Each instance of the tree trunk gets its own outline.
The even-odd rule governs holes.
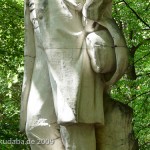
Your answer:
[[[112,100],[109,96],[105,96],[104,102],[105,116],[105,126],[99,129],[97,136],[100,136],[98,137],[100,144],[101,142],[101,147],[98,147],[98,150],[138,150],[138,143],[134,136],[132,125],[132,117],[133,113],[131,108],[128,106],[119,102]]]

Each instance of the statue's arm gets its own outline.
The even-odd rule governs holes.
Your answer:
[[[94,31],[95,29],[90,28],[95,22],[96,26],[98,24],[106,28],[110,33],[114,41],[115,52],[116,58],[116,70],[114,74],[110,80],[105,83],[108,85],[112,85],[120,79],[125,72],[128,66],[128,50],[126,44],[125,39],[119,28],[111,16],[112,8],[112,0],[86,0],[86,2],[84,6],[83,7],[82,13],[83,15],[83,21],[85,28],[88,32]]]
[[[100,24],[106,28],[107,28],[111,35],[114,41],[115,52],[116,58],[116,70],[114,74],[110,80],[105,84],[109,85],[113,85],[116,82],[122,77],[126,70],[128,66],[128,50],[125,39],[123,35],[115,21],[111,18],[103,18],[103,19],[99,21],[99,25]]]
[[[34,33],[31,21],[30,20],[29,2],[28,1],[30,0],[25,0],[24,3],[25,4],[24,6],[25,28],[25,38],[24,55],[24,73],[22,89],[21,102],[20,122],[20,131],[24,131],[26,122],[26,115],[28,98],[30,90],[32,76],[34,67],[35,57],[35,48]]]

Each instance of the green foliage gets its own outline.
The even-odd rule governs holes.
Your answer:
[[[21,89],[23,70],[23,47],[24,43],[23,28],[24,24],[23,7],[23,1],[15,0],[1,0],[0,3],[0,58],[0,142],[0,149],[2,150],[27,149],[27,145],[22,145],[8,144],[1,142],[6,140],[15,139],[26,140],[25,136],[19,133],[19,121],[20,99]]]
[[[126,75],[116,84],[111,92],[112,97],[122,102],[127,104],[132,107],[134,111],[134,115],[133,120],[135,134],[139,142],[140,150],[149,150],[150,148],[150,91],[149,89],[150,85],[150,51],[149,53],[150,45],[150,8],[150,4],[149,0],[114,0],[113,15],[120,28],[124,34],[126,39],[129,50],[130,59],[130,63]]]
[[[135,134],[139,142],[140,150],[150,150],[150,89],[149,91],[150,84],[150,51],[149,53],[150,45],[149,41],[150,39],[150,25],[150,4],[149,0],[114,0],[113,11],[113,16],[122,31],[125,36],[127,43],[129,49],[130,61],[129,67],[127,73],[113,88],[111,92],[111,96],[116,99],[132,107],[134,111],[133,121]],[[5,140],[15,139],[26,140],[26,136],[19,133],[19,118],[20,102],[21,88],[23,72],[23,51],[24,39],[23,30],[24,32],[23,0],[0,0],[0,67],[0,141]],[[3,150],[21,150],[28,150],[30,146],[21,144],[20,145],[10,144],[4,144],[0,143],[0,149]]]

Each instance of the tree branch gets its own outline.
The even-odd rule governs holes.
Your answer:
[[[132,29],[129,35],[130,40],[134,39],[133,38],[133,33],[134,33]]]
[[[134,55],[137,49],[141,46],[146,42],[150,40],[150,38],[146,39],[145,39],[136,46],[132,46],[131,49],[131,54]]]
[[[135,65],[136,63],[149,55],[150,55],[150,52],[148,53],[134,62]]]
[[[145,28],[141,30],[147,30],[145,31],[150,30],[150,28]]]
[[[142,93],[138,95],[134,98],[131,100],[134,100],[143,95],[146,94],[150,93],[150,91],[149,91]]]
[[[148,41],[150,41],[150,38],[146,38],[148,39],[145,39],[136,46],[134,47],[137,49],[143,44]]]
[[[150,28],[150,25],[145,22],[136,12],[133,8],[131,8],[129,4],[124,0],[122,0],[126,5],[136,16],[139,20],[149,28]]]
[[[138,77],[145,76],[149,76],[150,74],[150,73],[145,73],[147,74],[140,74],[136,76]]]

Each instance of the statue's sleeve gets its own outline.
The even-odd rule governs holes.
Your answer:
[[[27,107],[27,103],[30,90],[31,83],[34,66],[35,58],[35,47],[34,34],[34,30],[32,26],[32,24],[30,20],[29,0],[25,0],[24,3],[24,13],[25,35],[24,55],[24,73],[22,89],[21,102],[20,122],[20,131],[24,131],[26,122]]]

